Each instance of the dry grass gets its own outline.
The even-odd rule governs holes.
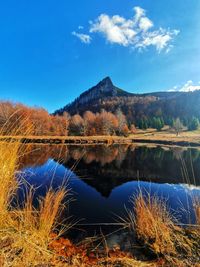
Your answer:
[[[50,189],[49,190],[44,198],[39,200],[39,209],[36,210],[33,205],[33,189],[27,190],[27,195],[26,200],[22,209],[18,208],[11,208],[11,203],[15,197],[18,189],[20,185],[20,181],[16,179],[16,173],[20,156],[23,150],[20,146],[19,142],[14,141],[7,143],[0,143],[0,192],[0,247],[3,248],[5,243],[10,249],[6,251],[2,249],[0,253],[1,262],[3,262],[3,266],[28,266],[31,264],[35,264],[47,261],[52,257],[52,253],[48,249],[48,245],[51,239],[49,234],[57,229],[58,225],[58,218],[63,207],[63,201],[67,193],[66,189],[62,187],[56,190]]]
[[[167,253],[170,254],[174,254],[176,250],[175,251],[174,236],[173,234],[174,230],[174,226],[173,219],[168,211],[164,202],[160,200],[156,197],[151,197],[149,196],[144,198],[141,192],[137,197],[135,201],[135,220],[134,224],[138,239],[142,241],[147,244],[151,244],[152,250],[157,254],[163,254]]]
[[[167,205],[165,201],[161,200],[156,197],[148,195],[143,195],[141,191],[134,199],[134,207],[132,211],[128,211],[128,217],[126,221],[134,232],[139,243],[150,257],[153,255],[164,260],[165,264],[162,266],[199,266],[197,264],[200,260],[200,233],[199,229],[181,228],[183,227],[178,226],[176,219],[171,215],[167,208]],[[199,204],[196,208],[199,217]]]
[[[40,205],[39,224],[39,231],[42,236],[46,236],[46,238],[49,237],[49,236],[53,229],[57,228],[56,227],[56,220],[62,209],[61,210],[62,205],[61,207],[62,202],[66,196],[67,192],[64,188],[61,188],[56,191],[50,190],[49,190],[46,195],[44,199],[40,201]]]
[[[16,263],[24,264],[24,266],[28,266],[28,264],[33,263],[38,264],[42,262],[49,262],[52,258],[52,252],[47,248],[52,238],[50,234],[56,230],[58,225],[58,218],[62,205],[63,200],[66,195],[66,191],[62,188],[55,191],[49,190],[43,200],[40,200],[40,207],[38,211],[33,207],[32,200],[32,195],[30,194],[27,198],[26,204],[24,209],[17,211],[18,226],[14,240],[15,240],[14,246],[18,248],[23,248],[20,257]]]
[[[8,225],[9,227],[9,223],[12,223],[9,210],[11,201],[12,201],[15,194],[19,185],[15,178],[15,171],[17,166],[18,160],[19,142],[14,142],[16,143],[1,143],[0,146],[0,171],[1,169],[0,176],[0,226],[1,228]]]
[[[128,136],[131,137],[135,140],[140,140],[140,139],[148,141],[148,140],[153,141],[161,141],[159,142],[165,141],[177,143],[175,142],[181,142],[196,143],[197,146],[199,146],[200,142],[200,134],[199,130],[197,131],[187,131],[181,132],[177,137],[176,135],[173,131],[169,130],[157,131],[149,129],[148,130],[136,133],[136,134]]]
[[[131,144],[133,139],[135,143],[142,143],[147,144],[149,143],[169,145],[186,146],[190,146],[190,142],[193,146],[200,147],[200,130],[194,131],[187,131],[181,132],[177,137],[174,132],[169,129],[165,129],[159,132],[154,129],[148,129],[146,130],[137,130],[136,134],[131,134],[127,137],[117,136],[63,136],[32,136],[27,133],[22,136],[18,136],[14,135],[4,136],[0,134],[0,140],[3,140],[12,138],[18,141],[25,138],[30,142],[34,143],[36,140],[42,143],[52,142],[55,140],[59,140],[61,144],[67,141],[71,141],[78,144],[82,142],[82,143],[86,144],[86,143],[90,144],[93,142],[104,142],[109,144],[116,143],[124,143]]]

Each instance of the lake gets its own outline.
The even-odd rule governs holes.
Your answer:
[[[78,221],[83,224],[90,224],[113,223],[119,221],[119,216],[125,217],[126,213],[126,208],[132,208],[132,204],[130,198],[136,195],[140,190],[146,194],[156,195],[166,201],[169,208],[178,219],[180,223],[194,223],[194,216],[191,201],[191,196],[200,196],[200,150],[179,147],[143,146],[132,145],[117,145],[107,146],[103,145],[93,146],[80,146],[74,145],[70,146],[50,145],[27,145],[27,152],[21,160],[20,165],[25,180],[36,188],[35,199],[39,196],[44,196],[46,191],[49,186],[56,188],[65,182],[70,190],[69,199],[71,199],[64,216],[72,216],[71,220]],[[94,231],[100,226],[93,226]]]

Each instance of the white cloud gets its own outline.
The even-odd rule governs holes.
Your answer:
[[[167,90],[169,92],[174,92],[178,91],[178,86],[177,85],[175,86],[171,89]]]
[[[168,30],[161,28],[159,30],[150,32],[146,32],[143,36],[141,40],[137,43],[136,42],[136,47],[141,48],[145,48],[149,46],[155,46],[158,52],[161,52],[161,50],[166,49],[164,50],[168,53],[172,47],[169,43],[173,38],[175,36],[179,33],[177,30]]]
[[[193,81],[191,80],[187,81],[183,86],[174,86],[173,88],[168,90],[170,92],[193,92],[197,90],[200,90],[200,85],[195,85]]]
[[[80,39],[81,41],[82,42],[86,44],[90,44],[91,42],[91,37],[87,34],[78,33],[74,31],[73,30],[72,35],[73,35]]]
[[[136,22],[140,20],[141,17],[145,16],[146,12],[145,10],[138,6],[134,7],[133,9],[135,13],[135,20]]]
[[[111,43],[115,43],[120,45],[127,46],[133,41],[136,34],[135,30],[131,27],[132,23],[133,22],[129,20],[125,20],[124,18],[117,15],[112,17],[110,17],[106,14],[102,14],[97,18],[95,22],[91,22],[90,33],[94,33],[98,32],[103,34],[107,41]]]
[[[193,81],[191,80],[188,81],[184,84],[182,88],[179,89],[180,92],[192,92],[198,90],[200,90],[200,85],[194,85]]]
[[[139,22],[139,28],[144,31],[146,32],[147,31],[152,27],[153,27],[153,22],[149,19],[146,17],[142,17]]]
[[[172,42],[175,36],[179,35],[179,30],[174,30],[161,28],[157,29],[151,29],[154,27],[154,23],[146,16],[146,11],[142,8],[138,6],[133,8],[134,13],[132,18],[127,19],[119,15],[110,16],[106,14],[102,14],[95,19],[94,21],[90,21],[89,33],[92,34],[98,33],[102,35],[108,43],[116,44],[127,47],[136,48],[142,51],[147,48],[151,46],[156,48],[159,53],[163,50],[167,53],[173,48]],[[74,32],[74,35],[81,39],[84,43],[90,43],[91,39],[90,35],[78,33]]]
[[[174,46],[170,44],[171,45],[167,45],[169,46],[166,48],[166,53],[169,53]]]

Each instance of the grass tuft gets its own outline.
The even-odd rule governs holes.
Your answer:
[[[54,230],[58,230],[56,229],[57,225],[57,219],[61,213],[64,207],[62,203],[67,194],[67,193],[66,189],[62,187],[55,191],[52,189],[49,190],[46,195],[44,199],[40,201],[39,221],[39,230],[41,236],[48,238],[53,229]]]
[[[133,210],[128,210],[128,216],[123,222],[131,228],[131,230],[143,251],[149,258],[155,257],[158,259],[163,259],[164,265],[161,266],[177,266],[175,267],[184,266],[196,266],[195,264],[200,261],[200,235],[199,228],[189,227],[184,228],[179,225],[177,220],[172,215],[167,208],[167,202],[156,197],[147,194],[143,195],[140,191],[133,199]],[[199,202],[196,206],[197,222],[199,218]]]
[[[162,201],[156,197],[150,197],[150,195],[144,197],[141,192],[136,198],[135,201],[134,211],[135,213],[134,225],[138,240],[142,240],[146,244],[151,247],[152,250],[157,254],[175,254],[176,252],[174,240],[174,233],[175,227],[172,216],[168,211],[166,207],[166,202]]]

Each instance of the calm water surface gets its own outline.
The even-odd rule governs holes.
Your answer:
[[[21,170],[23,170],[23,177],[32,185],[36,188],[35,200],[39,196],[43,196],[49,186],[57,187],[65,182],[71,190],[70,196],[73,200],[65,212],[65,216],[73,216],[74,220],[81,220],[82,223],[107,223],[115,222],[119,216],[125,216],[125,206],[131,209],[130,197],[136,195],[140,189],[146,194],[156,195],[166,200],[167,203],[172,212],[177,216],[181,223],[193,222],[194,216],[191,204],[191,196],[200,196],[200,150],[195,149],[158,147],[151,147],[131,145],[95,146],[78,146],[34,145],[27,148],[31,151],[21,161]]]

